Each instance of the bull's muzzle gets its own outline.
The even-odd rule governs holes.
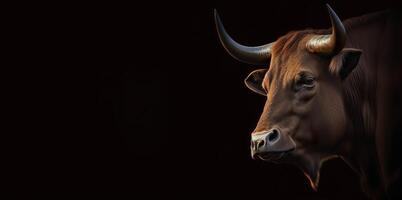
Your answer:
[[[252,134],[251,145],[251,154],[254,159],[258,157],[263,160],[277,160],[279,159],[288,152],[292,151],[296,148],[296,144],[290,136],[286,134],[281,133],[279,129],[274,128],[268,131],[257,132]]]

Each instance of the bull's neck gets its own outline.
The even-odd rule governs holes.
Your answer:
[[[342,153],[345,159],[360,176],[362,178],[362,182],[365,186],[363,187],[371,191],[378,186],[379,182],[378,178],[373,178],[376,180],[365,180],[370,176],[371,177],[378,172],[378,160],[376,157],[377,154],[375,146],[376,113],[375,87],[368,81],[372,80],[375,82],[373,78],[370,74],[366,73],[363,66],[358,66],[355,72],[354,71],[344,84],[344,94],[345,98],[344,101],[346,109],[348,124],[347,132],[346,147]]]
[[[349,150],[346,152],[351,160],[356,160],[361,159],[363,155],[376,155],[374,154],[369,154],[368,149],[375,149],[368,146],[375,145],[376,111],[376,92],[375,87],[376,79],[375,71],[367,69],[369,66],[364,65],[365,61],[361,60],[355,69],[343,83],[343,92],[345,109],[346,109],[348,125],[347,132],[349,144]]]
[[[362,49],[363,53],[359,61],[359,63],[351,74],[345,80],[343,84],[344,102],[349,123],[347,132],[348,138],[347,146],[346,150],[342,153],[345,159],[361,176],[366,189],[371,190],[374,188],[378,188],[380,181],[378,176],[374,175],[378,173],[378,160],[376,156],[375,139],[377,114],[376,101],[377,73],[377,68],[373,60],[369,60],[370,58],[374,58],[377,53],[376,50],[371,47],[375,45],[372,41],[368,42],[359,38],[359,27],[348,31],[348,39],[346,47],[353,48]]]

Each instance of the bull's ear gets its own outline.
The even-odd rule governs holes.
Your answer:
[[[260,70],[256,70],[250,73],[244,81],[247,87],[251,90],[259,94],[266,96],[266,92],[262,86],[262,83],[265,75],[267,71],[267,69],[258,69]]]
[[[345,48],[333,58],[330,65],[330,71],[336,74],[343,80],[350,74],[357,65],[359,61],[360,56],[362,52],[362,50],[358,49],[349,48]]]

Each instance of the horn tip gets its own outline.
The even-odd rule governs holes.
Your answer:
[[[214,10],[214,14],[215,22],[218,24],[220,21],[220,17],[217,10],[215,8]]]
[[[335,12],[331,7],[329,4],[326,4],[330,17],[332,23],[334,24],[334,23],[338,25],[341,29],[343,29],[342,31],[344,32],[344,28],[342,24],[342,22],[339,18],[337,14]]]
[[[327,9],[333,12],[333,10],[329,4],[327,2],[326,5]]]
[[[335,12],[329,4],[326,4],[327,9],[330,15],[332,21],[332,18],[336,18],[334,19],[340,21],[340,19],[339,18]]]

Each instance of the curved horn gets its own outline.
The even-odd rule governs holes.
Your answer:
[[[325,55],[334,55],[336,54],[343,49],[346,39],[346,32],[344,27],[341,21],[337,15],[333,10],[328,4],[326,4],[329,14],[331,20],[332,28],[332,34],[330,35],[318,35],[314,36],[307,42],[306,46],[309,51],[313,53],[317,53]]]
[[[271,48],[273,43],[268,44],[260,46],[254,47],[245,46],[238,43],[231,38],[226,31],[216,10],[214,10],[215,20],[217,32],[221,42],[224,47],[229,54],[236,59],[242,62],[253,64],[268,64],[269,58],[271,54]]]

